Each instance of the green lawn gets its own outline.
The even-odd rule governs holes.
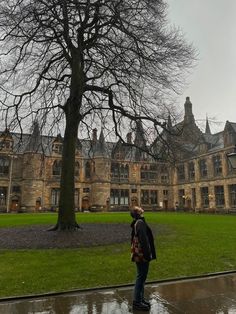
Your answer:
[[[100,247],[72,249],[26,250],[0,250],[0,297],[83,288],[132,283],[135,275],[135,267],[130,261],[130,247],[128,243]],[[175,213],[145,213],[146,219],[158,233],[156,240],[158,256],[157,261],[152,261],[149,274],[148,280],[156,280],[184,276],[196,275],[227,270],[236,269],[236,216]],[[1,214],[0,219],[0,227],[11,226],[17,226],[29,224],[54,224],[57,218],[57,214]],[[77,218],[79,223],[112,223],[116,222],[127,223],[131,220],[128,213],[78,213]]]

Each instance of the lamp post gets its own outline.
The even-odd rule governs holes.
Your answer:
[[[1,208],[4,204],[4,197],[5,197],[3,193],[1,193],[0,196],[0,202]]]

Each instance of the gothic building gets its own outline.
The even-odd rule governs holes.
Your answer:
[[[169,118],[167,125],[167,132],[163,136],[174,151],[178,161],[171,164],[154,160],[137,149],[124,145],[120,141],[116,143],[106,142],[102,129],[99,136],[94,128],[91,140],[78,140],[76,151],[75,182],[75,205],[78,210],[101,210],[105,211],[128,210],[131,205],[138,204],[149,210],[173,210],[176,206],[185,210],[204,211],[223,211],[227,212],[236,209],[236,173],[227,161],[227,153],[232,152],[236,143],[236,123],[227,121],[223,131],[215,134],[211,133],[208,121],[206,123],[205,133],[201,132],[195,122],[191,100],[187,97],[184,105],[185,113],[183,121],[173,126]],[[31,134],[23,134],[11,133],[7,130],[0,132],[0,211],[7,212],[57,210],[60,194],[60,185],[62,142],[62,136],[53,137],[41,135],[38,123],[35,121]],[[132,136],[134,144],[145,146],[146,143],[142,125],[138,124],[134,134],[127,133],[127,143],[132,143]],[[156,142],[151,149],[155,149]]]

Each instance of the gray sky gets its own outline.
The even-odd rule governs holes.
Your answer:
[[[181,28],[187,40],[193,43],[199,52],[198,61],[188,80],[188,85],[181,96],[177,96],[177,101],[182,107],[185,101],[185,97],[189,96],[193,105],[193,112],[197,121],[199,119],[200,126],[204,126],[201,120],[205,120],[207,114],[210,121],[215,120],[210,125],[213,131],[218,131],[223,129],[226,120],[236,123],[236,0],[168,0],[169,6],[169,19],[171,23]]]

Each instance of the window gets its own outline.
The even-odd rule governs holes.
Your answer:
[[[120,178],[123,179],[128,179],[129,175],[129,168],[127,164],[126,165],[122,164],[120,166]]]
[[[185,193],[184,189],[180,189],[178,192],[178,196],[179,202],[178,201],[179,205],[179,208],[183,208],[185,205],[185,199],[184,197]]]
[[[141,203],[145,205],[146,203],[146,205],[149,204],[149,191],[147,190],[141,190]]]
[[[120,189],[111,189],[110,196],[110,204],[113,205],[128,205],[129,203],[129,190],[124,189],[118,190]]]
[[[5,157],[0,157],[0,176],[7,176],[9,172],[9,165],[10,163],[9,158]]]
[[[203,208],[208,208],[209,206],[209,194],[208,187],[202,187],[201,190],[201,204]]]
[[[53,164],[53,169],[52,173],[53,171],[53,176],[60,176],[61,174],[61,170],[62,164],[61,160],[55,160]]]
[[[229,191],[230,201],[230,205],[232,208],[236,208],[236,184],[232,185],[229,185]]]
[[[8,150],[13,148],[13,142],[8,140],[1,140],[0,143],[0,150],[5,150],[3,149]]]
[[[203,178],[208,176],[207,165],[206,161],[207,160],[203,159],[199,161],[200,174],[202,178]]]
[[[12,192],[15,193],[20,193],[21,191],[21,187],[19,186],[13,186],[12,188]]]
[[[146,205],[157,205],[158,201],[158,192],[155,190],[141,190],[141,204]]]
[[[162,173],[161,178],[161,183],[168,183],[168,176],[167,175],[163,175]]]
[[[91,177],[91,164],[88,160],[85,165],[85,175],[86,179],[90,179]]]
[[[145,164],[141,166],[141,181],[156,181],[158,178],[158,169],[157,164]]]
[[[189,180],[192,181],[195,179],[195,171],[194,162],[190,162],[188,165],[188,170]]]
[[[213,156],[213,161],[214,175],[217,176],[222,175],[222,163],[221,158],[218,154],[217,156]]]
[[[169,182],[169,174],[168,169],[166,165],[162,165],[161,168],[161,183],[162,183],[164,184]]]
[[[111,178],[114,179],[118,179],[119,177],[119,164],[117,163],[112,162],[111,165]]]
[[[153,190],[151,190],[150,193],[150,204],[153,205],[155,204],[156,206],[157,202],[157,191]]]
[[[57,206],[59,205],[60,189],[58,188],[53,188],[51,191],[51,205],[53,206]]]
[[[75,207],[77,207],[78,209],[79,205],[79,189],[75,189],[74,197],[74,201]]]
[[[75,176],[78,177],[80,176],[80,163],[79,162],[75,162]]]
[[[177,173],[178,181],[180,182],[185,180],[185,169],[184,164],[180,164],[182,165],[177,166]]]
[[[217,207],[221,207],[225,205],[224,194],[224,187],[222,186],[215,186],[215,199],[216,205]]]
[[[63,148],[62,144],[58,143],[57,144],[53,144],[53,152],[60,154],[62,154],[62,148]]]
[[[113,162],[111,164],[111,178],[114,180],[124,181],[128,181],[129,175],[129,165],[127,164],[125,164]]]
[[[168,190],[163,190],[163,196],[167,197],[168,195]]]

